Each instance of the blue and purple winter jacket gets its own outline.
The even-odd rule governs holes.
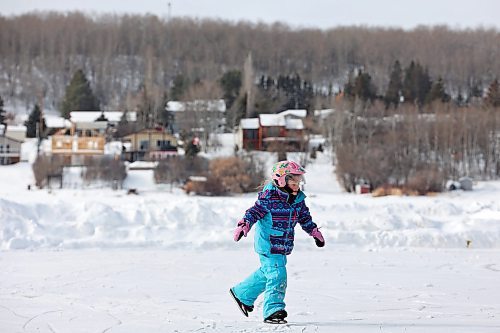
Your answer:
[[[249,223],[251,228],[255,224],[255,234],[254,243],[255,251],[260,254],[280,254],[287,255],[292,252],[294,244],[294,228],[298,222],[306,233],[310,234],[317,225],[313,222],[308,209],[304,202],[305,194],[300,191],[292,204],[287,203],[288,193],[282,191],[272,183],[268,183],[258,195],[258,199],[254,205],[246,211],[243,219]]]

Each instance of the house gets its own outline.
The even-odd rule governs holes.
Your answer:
[[[23,142],[26,140],[26,136],[27,130],[26,126],[22,125],[8,125],[6,131],[4,135],[12,139]],[[4,125],[0,125],[0,133],[4,133],[4,128],[1,127]]]
[[[5,165],[17,163],[20,161],[21,151],[21,147],[22,141],[11,138],[1,134],[0,139],[0,165]]]
[[[302,150],[304,141],[305,140],[303,119],[307,114],[306,110],[287,110],[277,114],[260,114],[258,118],[245,118],[241,119],[239,129],[237,134],[238,138],[237,141],[240,148],[248,150],[274,150],[279,146],[285,146],[287,150],[298,151]]]
[[[120,111],[105,112],[99,111],[74,111],[70,113],[71,128],[67,129],[65,128],[51,137],[51,142],[52,154],[59,154],[68,156],[81,155],[103,155],[105,150],[106,136],[109,128],[115,126],[122,118],[125,114],[129,121],[136,121],[136,112],[125,113]]]
[[[158,160],[166,158],[168,156],[177,154],[177,138],[162,129],[145,129],[140,131],[130,134],[122,138],[123,146],[123,157],[124,159],[132,162],[146,160]]]
[[[207,129],[213,132],[224,127],[225,125],[225,119],[224,114],[226,110],[226,105],[224,99],[218,99],[214,100],[197,100],[185,102],[175,101],[169,101],[166,106],[166,110],[172,113],[175,125],[174,128],[176,132],[182,130],[199,134]]]
[[[70,120],[74,127],[76,135],[81,136],[87,136],[105,135],[108,129],[116,127],[124,116],[128,122],[133,122],[137,121],[137,112],[108,111],[74,111],[70,113]]]

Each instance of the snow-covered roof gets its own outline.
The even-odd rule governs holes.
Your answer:
[[[226,105],[224,99],[218,99],[216,100],[198,100],[186,102],[176,101],[171,101],[167,102],[166,109],[167,111],[176,112],[182,112],[187,110],[192,111],[211,111],[226,112]]]
[[[104,117],[110,122],[119,122],[123,116],[124,112],[120,111],[104,111],[106,112],[98,111],[74,111],[70,113],[70,117],[71,121],[75,123],[84,122],[93,122],[97,120],[104,112]],[[127,121],[136,121],[137,119],[136,112],[127,112]]]
[[[286,129],[300,130],[304,129],[304,127],[302,119],[286,119]]]
[[[151,170],[157,167],[158,163],[159,162],[153,161],[136,161],[134,162],[129,164],[128,167],[129,170]]]
[[[314,116],[317,117],[324,119],[325,118],[331,114],[335,112],[335,110],[333,109],[322,109],[318,110],[314,110]]]
[[[261,126],[267,127],[272,126],[285,126],[286,124],[285,119],[282,115],[278,114],[260,114],[259,117]]]
[[[240,128],[243,129],[258,129],[259,127],[259,118],[244,118],[240,120]]]
[[[184,102],[174,101],[168,101],[166,106],[166,110],[168,111],[175,112],[180,112],[185,111],[185,104]]]
[[[44,117],[46,125],[46,127],[51,128],[71,128],[71,122],[68,120],[62,117],[51,115],[45,115]]]
[[[260,121],[260,125],[264,127],[272,127],[270,126],[284,127],[288,129],[294,129],[299,130],[304,128],[302,119],[299,119],[290,117],[286,117],[282,112],[278,114],[260,114],[259,117]],[[288,110],[291,111],[301,111],[299,110]],[[288,116],[292,115],[291,113],[287,113]]]
[[[26,132],[27,129],[26,126],[22,125],[8,125],[7,130],[9,132]],[[4,125],[2,124],[0,124],[0,133],[3,133],[4,127]]]
[[[77,122],[76,128],[79,130],[105,130],[107,127],[107,123],[105,122]]]
[[[7,136],[0,136],[1,143],[3,144],[11,142],[15,142],[16,143],[21,144],[24,142],[18,139]]]
[[[304,118],[307,116],[307,110],[303,109],[291,109],[280,112],[279,114],[285,117],[289,116],[293,116],[297,117]]]

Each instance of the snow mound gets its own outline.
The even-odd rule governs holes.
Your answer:
[[[256,193],[227,197],[200,197],[186,195],[182,190],[154,184],[152,170],[131,170],[122,190],[100,189],[27,190],[27,184],[33,184],[32,168],[27,162],[0,168],[0,248],[4,250],[45,248],[112,248],[135,247],[184,248],[233,248],[232,232],[235,224],[256,200]],[[462,248],[468,245],[477,248],[500,248],[500,204],[497,199],[500,193],[500,182],[478,183],[472,192],[455,191],[432,197],[390,197],[374,198],[368,195],[355,195],[342,192],[335,179],[328,156],[319,153],[319,158],[307,166],[305,193],[309,196],[306,200],[314,220],[322,229],[328,246],[349,246],[363,248],[408,247],[445,248]],[[308,249],[315,249],[312,240],[297,225],[296,232],[296,246]],[[240,242],[239,247],[252,247],[253,230],[249,237]],[[128,188],[137,189],[138,195],[126,195]]]

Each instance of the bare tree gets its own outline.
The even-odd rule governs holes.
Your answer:
[[[216,81],[204,81],[191,85],[184,97],[186,107],[183,115],[184,119],[189,120],[185,124],[185,130],[192,132],[198,132],[202,134],[203,138],[202,146],[206,153],[209,147],[213,147],[216,143],[215,134],[222,130],[223,122],[223,116],[225,109],[221,107],[223,93],[219,85]]]

